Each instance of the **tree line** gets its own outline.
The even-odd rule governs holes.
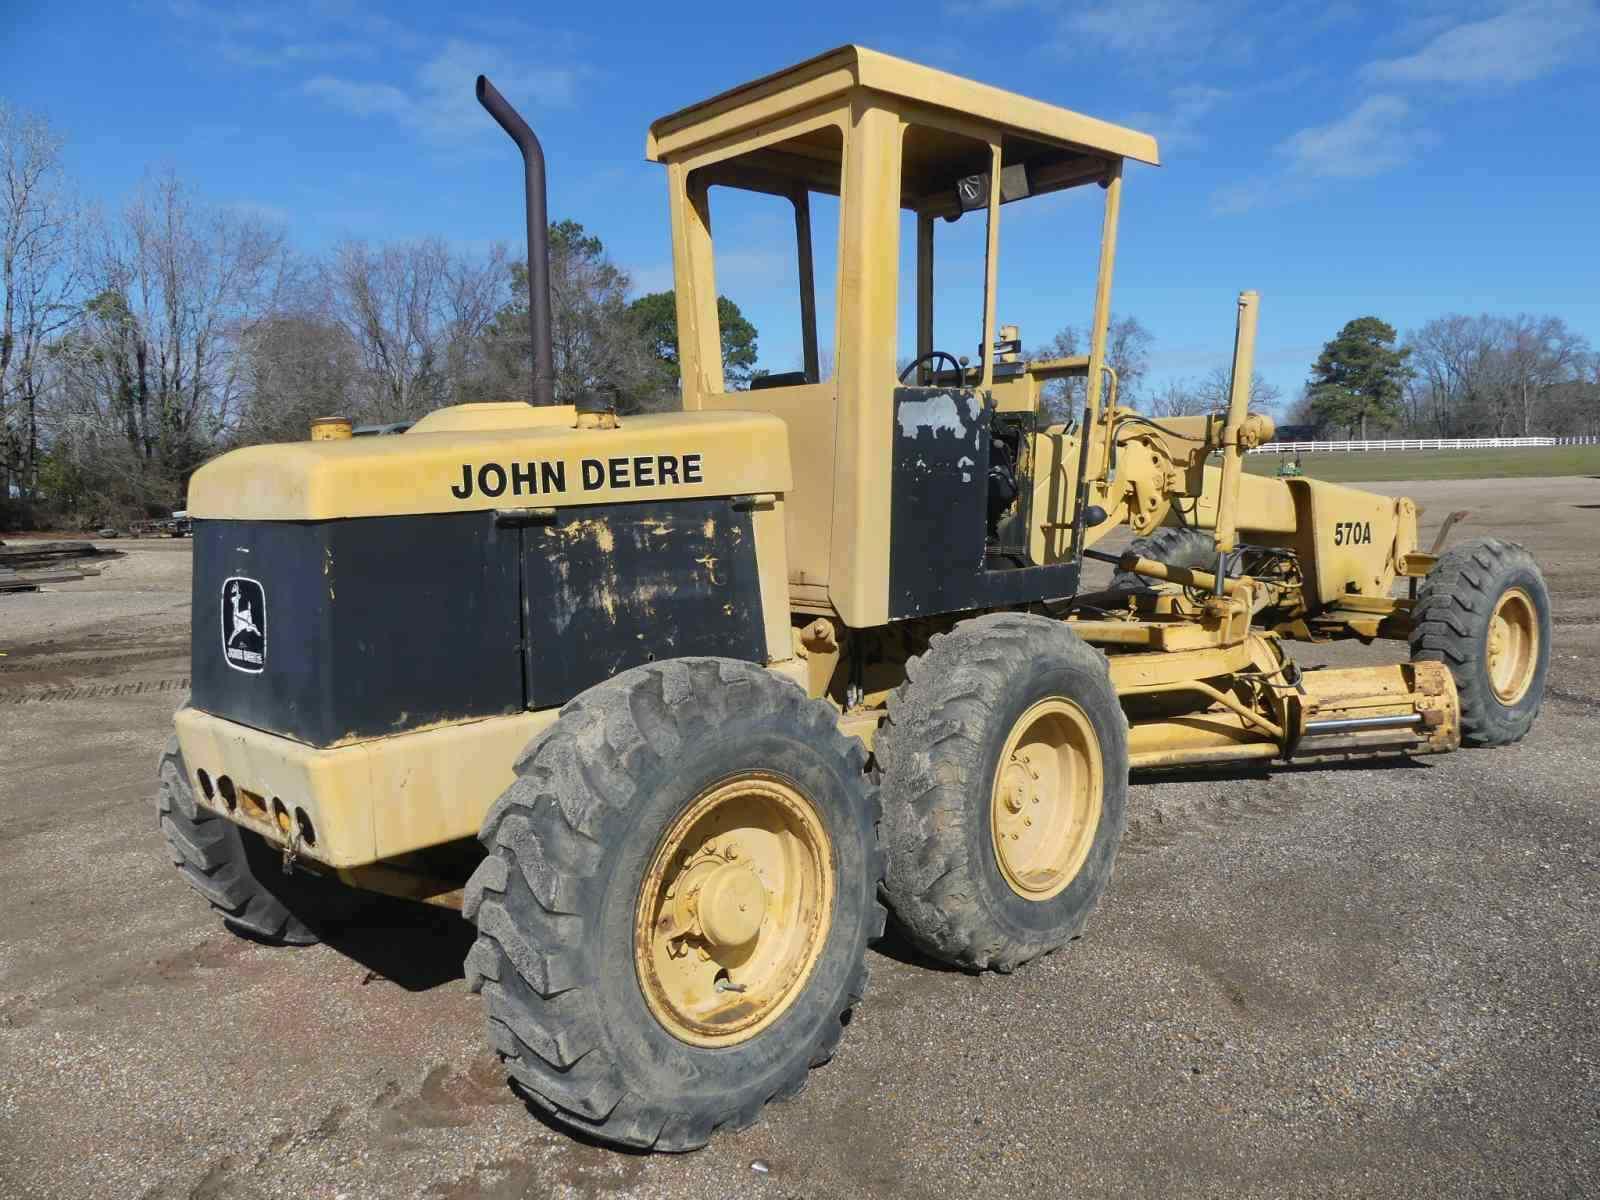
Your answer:
[[[59,520],[94,526],[181,506],[188,476],[215,453],[243,444],[303,439],[312,417],[343,414],[361,425],[408,422],[442,405],[529,396],[531,374],[525,266],[500,245],[469,252],[436,237],[378,243],[348,238],[321,255],[301,253],[278,226],[247,210],[209,204],[171,171],[149,176],[121,206],[103,212],[78,201],[64,167],[62,140],[44,120],[0,101],[0,525]],[[564,403],[604,382],[631,412],[678,406],[675,299],[670,291],[633,298],[631,278],[580,223],[564,219],[549,227],[556,397]],[[720,299],[726,374],[732,386],[747,386],[756,369],[758,332],[730,300]]]
[[[1301,392],[1285,406],[1281,389],[1254,373],[1250,390],[1251,406],[1266,410],[1283,409],[1280,421],[1311,437],[1445,437],[1600,436],[1600,354],[1558,315],[1449,315],[1431,320],[1402,336],[1380,317],[1363,316],[1346,323],[1323,347]],[[1119,396],[1152,417],[1194,415],[1226,408],[1231,388],[1230,367],[1221,363],[1199,378],[1170,379],[1156,388],[1148,384],[1151,336],[1136,317],[1117,317],[1108,331],[1106,360],[1119,376]],[[1069,327],[1030,357],[1049,357],[1081,353],[1088,333]],[[1046,395],[1054,416],[1063,418],[1081,404],[1081,382]]]
[[[282,229],[247,209],[209,204],[171,171],[150,176],[118,207],[101,210],[78,200],[64,165],[62,140],[48,122],[0,101],[0,526],[48,519],[94,526],[180,506],[188,477],[205,460],[236,445],[303,438],[312,417],[343,414],[362,424],[401,423],[447,404],[528,396],[530,364],[525,266],[500,245],[469,252],[437,237],[377,243],[353,237],[316,256],[292,247]],[[1414,436],[1600,434],[1600,356],[1558,317],[1450,315],[1403,336],[1375,316],[1352,320],[1325,347],[1287,418],[1326,435],[1400,432]],[[631,278],[580,223],[563,219],[549,227],[557,398],[564,402],[605,383],[632,412],[676,408],[679,401],[675,297],[668,291],[633,298]],[[1119,400],[1158,418],[1224,408],[1230,383],[1225,361],[1203,376],[1150,385],[1151,334],[1136,316],[1119,314],[1108,332],[1107,363],[1117,374]],[[758,372],[758,332],[728,297],[718,297],[725,373],[732,387],[748,386]],[[1082,381],[1061,380],[1045,389],[1047,418],[1066,421],[1082,409]],[[1028,358],[1081,354],[1088,330],[1068,326]],[[1256,407],[1278,407],[1280,392],[1257,375],[1251,389]]]
[[[1359,437],[1392,433],[1416,437],[1600,436],[1600,355],[1559,316],[1522,314],[1513,316],[1451,314],[1430,321],[1401,338],[1391,325],[1372,315],[1350,321],[1325,345],[1293,416],[1319,429]]]

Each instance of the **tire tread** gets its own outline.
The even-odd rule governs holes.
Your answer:
[[[1421,582],[1412,609],[1412,627],[1409,640],[1411,661],[1439,661],[1448,667],[1455,682],[1459,699],[1463,745],[1481,746],[1511,745],[1527,736],[1542,706],[1544,687],[1543,673],[1533,682],[1537,690],[1532,703],[1516,714],[1509,714],[1489,686],[1481,655],[1482,628],[1511,575],[1525,572],[1534,583],[1536,613],[1542,618],[1540,654],[1549,655],[1548,595],[1537,562],[1523,546],[1493,536],[1457,545],[1444,554]]]
[[[158,762],[157,822],[174,863],[187,884],[217,910],[229,926],[268,942],[298,945],[314,944],[319,937],[255,876],[246,857],[241,832],[232,822],[198,804],[193,795],[177,738],[170,737]]]
[[[479,936],[465,963],[469,985],[484,995],[491,1041],[519,1090],[532,1104],[598,1139],[635,1148],[676,1151],[698,1148],[722,1128],[741,1128],[757,1119],[764,1099],[721,1110],[713,1097],[687,1098],[670,1109],[630,1089],[623,1066],[607,1047],[597,982],[584,976],[583,947],[591,914],[597,911],[608,835],[631,819],[637,779],[676,756],[681,747],[760,701],[771,705],[811,744],[832,745],[860,775],[864,821],[871,822],[870,870],[881,881],[885,864],[877,836],[878,794],[866,776],[866,756],[860,742],[839,732],[833,709],[763,668],[729,659],[675,659],[623,673],[568,703],[556,724],[533,740],[516,764],[517,780],[490,811],[481,836],[489,854],[467,885],[463,912],[477,924]],[[765,1099],[790,1097],[803,1087],[807,1068],[831,1058],[850,1008],[865,990],[865,963],[853,975],[846,1003],[826,1028],[821,1041]],[[884,908],[875,900],[873,927],[881,933]]]
[[[886,892],[900,924],[923,951],[965,969],[1007,971],[1065,944],[1080,931],[1086,912],[1074,927],[1023,942],[1005,937],[990,922],[978,895],[962,819],[981,784],[952,775],[981,757],[994,703],[1010,677],[1043,655],[1104,679],[1109,705],[1125,734],[1126,721],[1110,687],[1105,658],[1058,621],[1033,614],[997,613],[973,618],[930,640],[928,652],[908,664],[908,682],[890,696],[888,718],[878,735],[875,749],[884,773],[884,828],[890,856]],[[988,803],[988,786],[983,783],[983,802]]]

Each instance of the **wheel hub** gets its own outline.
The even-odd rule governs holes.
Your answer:
[[[826,941],[835,885],[831,848],[815,808],[793,784],[770,776],[750,775],[722,782],[697,798],[669,828],[641,885],[635,928],[635,960],[646,1004],[663,1026],[678,1039],[704,1046],[731,1045],[751,1037],[782,1014],[799,993]]]
[[[713,851],[707,852],[686,869],[675,895],[672,916],[680,938],[694,938],[719,949],[729,950],[744,946],[756,937],[765,918],[768,896],[761,878],[750,866],[736,862],[737,848],[729,846],[728,857],[720,857]]]
[[[1520,588],[1514,588],[1507,591],[1498,601],[1489,621],[1485,651],[1485,664],[1492,689],[1502,704],[1511,705],[1521,700],[1531,686],[1538,662],[1539,630],[1536,612],[1529,594]]]
[[[1079,873],[1093,843],[1100,816],[1103,790],[1103,770],[1097,735],[1082,708],[1067,699],[1053,698],[1034,705],[1018,719],[1002,751],[991,800],[991,832],[998,865],[1008,885],[1019,895],[1035,902],[1049,899],[1065,889]]]

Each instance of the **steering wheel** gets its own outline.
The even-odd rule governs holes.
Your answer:
[[[965,369],[953,355],[941,350],[933,350],[917,357],[902,370],[898,378],[904,384],[917,368],[925,363],[933,364],[941,360],[946,361],[955,372],[960,383],[965,384]],[[937,374],[937,370],[930,373],[930,377]]]

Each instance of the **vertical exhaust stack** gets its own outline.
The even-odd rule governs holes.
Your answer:
[[[525,168],[530,337],[532,346],[532,403],[537,406],[555,404],[553,357],[552,313],[550,296],[548,226],[544,154],[535,133],[485,76],[479,75],[476,82],[476,95],[479,102],[516,143],[524,158]]]

